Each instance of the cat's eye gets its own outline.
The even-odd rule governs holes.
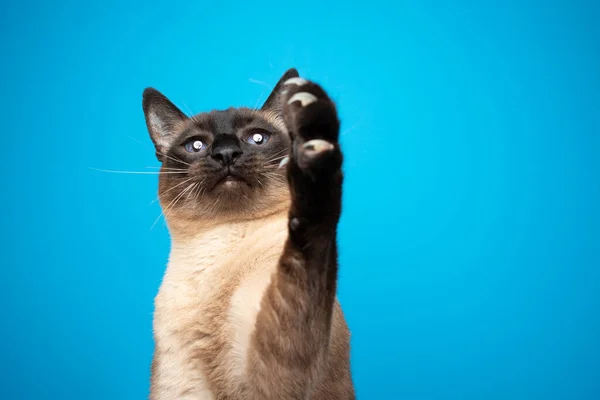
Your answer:
[[[205,146],[205,145],[201,140],[197,139],[193,139],[188,141],[184,144],[184,147],[188,152],[193,153],[201,151]]]
[[[268,142],[270,135],[267,133],[262,131],[260,132],[255,132],[250,134],[246,139],[247,142],[253,144],[258,145],[262,145]]]

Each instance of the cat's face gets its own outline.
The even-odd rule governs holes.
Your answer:
[[[156,154],[162,165],[159,181],[159,196],[165,217],[176,215],[189,219],[218,217],[224,215],[233,215],[242,218],[268,213],[270,209],[275,209],[289,198],[284,168],[279,168],[282,159],[287,156],[291,142],[280,115],[278,100],[284,81],[298,75],[294,69],[284,75],[260,110],[241,108],[203,113],[193,117],[187,117],[161,93],[153,89],[146,89],[143,98],[143,107],[149,132],[156,149]]]

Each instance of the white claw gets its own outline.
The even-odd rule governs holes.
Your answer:
[[[320,153],[325,151],[329,151],[334,149],[334,145],[331,143],[325,140],[319,139],[313,139],[303,144],[303,148],[307,150],[308,152],[313,153]]]
[[[308,81],[302,78],[298,77],[294,77],[289,79],[284,82],[284,86],[286,86],[292,84],[299,86],[305,85]]]
[[[289,161],[289,157],[286,157],[282,159],[279,164],[279,168],[280,168],[286,165]]]
[[[310,93],[306,92],[299,92],[295,94],[288,100],[287,105],[288,103],[288,105],[296,101],[300,101],[303,108],[310,104],[317,101],[317,97]]]

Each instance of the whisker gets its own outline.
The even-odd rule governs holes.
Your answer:
[[[261,92],[257,100],[253,109],[256,110],[258,109],[258,105],[259,105],[261,99],[262,99],[264,92],[265,91]]]
[[[266,82],[251,78],[249,78],[249,82],[265,86],[269,91],[272,91],[273,89],[273,87]]]
[[[282,175],[283,170],[277,165],[275,164],[271,164],[264,168],[265,172],[266,173],[270,173],[278,175]]]
[[[197,114],[190,117],[190,119],[194,122],[198,123],[199,121],[199,117],[198,119],[199,115]]]
[[[189,201],[190,197],[190,194],[193,194],[194,190],[195,190],[199,183],[197,182],[192,185],[192,189],[188,191],[188,193],[186,197],[186,201]]]
[[[163,216],[173,207],[174,207],[176,203],[188,190],[194,184],[191,184],[183,190],[170,202],[168,206],[164,208],[164,209],[154,222],[150,229],[152,230],[153,228],[160,219]]]
[[[284,175],[283,173],[279,173],[266,171],[262,173],[265,174],[263,175],[273,178],[278,178],[285,179]]]
[[[136,142],[142,145],[147,145],[147,143],[143,143],[139,140],[133,137],[134,136],[127,135],[125,136]]]
[[[114,170],[110,170],[100,169],[92,167],[87,167],[90,169],[102,172],[110,173],[127,174],[147,174],[151,175],[170,174],[180,174],[183,172],[167,171],[163,172],[157,171],[159,172],[149,171],[128,171]]]
[[[264,173],[264,175],[273,181],[282,183],[286,183],[286,180],[284,176],[280,175],[272,175],[268,173]]]
[[[276,156],[284,153],[288,153],[290,150],[289,148],[285,148],[283,149],[278,151],[271,156]]]
[[[164,194],[169,192],[184,184],[189,182],[195,178],[193,177],[191,177],[181,182],[174,186],[162,193]],[[149,204],[152,204],[159,200],[159,196],[158,196]]]
[[[188,193],[195,187],[197,183],[193,183],[189,185],[182,191],[182,194]],[[174,207],[176,203],[175,203],[170,207],[172,208]],[[181,200],[181,197],[180,198]]]
[[[151,230],[153,229],[156,224],[160,219],[160,218],[164,216],[165,210],[166,209],[162,209],[160,214],[159,215],[153,223],[150,229]],[[183,194],[181,193],[179,193],[169,204],[169,206]]]
[[[341,133],[340,136],[345,135],[351,132],[352,131],[361,123],[362,119],[362,118],[357,122],[350,128]]]
[[[186,110],[186,111],[188,118],[192,118],[194,115],[194,114],[191,109],[187,106],[188,105],[182,102],[182,104]]]
[[[211,211],[214,212],[216,210],[220,200],[220,197],[218,197],[215,199],[215,203],[214,203]]]
[[[208,187],[206,186],[202,186],[199,191],[199,196],[203,195],[208,189]],[[204,185],[205,181],[206,180],[202,180],[201,183],[201,185]]]
[[[270,178],[272,183],[279,183],[283,184],[287,182],[283,179],[281,179],[272,177]]]
[[[174,161],[182,163],[188,166],[190,166],[190,164],[186,163],[183,161],[169,156],[160,152],[156,151],[157,155],[158,154]],[[144,143],[130,135],[125,135],[125,136],[138,143],[145,146],[148,144],[146,143]]]
[[[278,161],[286,157],[289,157],[287,156],[289,155],[286,154],[282,155],[278,157],[273,158],[269,160],[267,160],[267,163],[272,163],[276,161]]]
[[[185,162],[179,159],[171,157],[163,153],[157,151],[156,153],[169,159],[176,162],[184,164],[184,165],[191,166],[191,164]]]
[[[255,176],[255,178],[261,187],[262,188],[264,188],[264,186],[259,177],[257,176]]]
[[[285,148],[285,149],[279,151],[269,156],[274,157],[272,158],[268,160],[267,159],[267,163],[277,160],[281,158],[289,155],[289,149]]]
[[[144,168],[151,169],[162,169],[170,171],[187,171],[187,169],[183,168],[179,168],[161,167],[151,166],[147,166]]]
[[[195,190],[194,201],[197,202],[200,194],[202,190],[202,186],[201,186],[204,181],[203,179],[197,186],[197,187],[195,188],[199,190]]]

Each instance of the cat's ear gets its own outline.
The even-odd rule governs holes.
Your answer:
[[[280,101],[280,96],[282,91],[284,87],[284,83],[289,79],[299,77],[298,71],[293,67],[285,72],[278,82],[269,96],[262,107],[262,110],[279,110],[281,107]]]
[[[163,161],[163,157],[168,150],[173,140],[177,135],[177,126],[187,119],[186,115],[182,112],[160,92],[152,88],[146,88],[143,93],[143,99],[142,104],[148,130],[156,149],[156,155],[159,161]]]

